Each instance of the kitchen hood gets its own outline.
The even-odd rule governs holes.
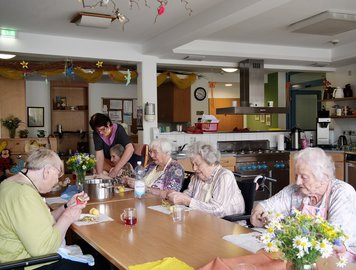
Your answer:
[[[250,106],[251,101],[253,101],[252,104],[264,104],[264,61],[255,59],[249,59],[239,62],[240,80],[240,107],[234,107],[216,108],[216,114],[259,114],[282,113],[287,113],[289,108],[283,107],[266,107]]]

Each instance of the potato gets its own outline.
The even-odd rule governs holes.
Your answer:
[[[97,216],[101,215],[100,214],[99,210],[95,208],[91,208],[89,212],[89,214]]]

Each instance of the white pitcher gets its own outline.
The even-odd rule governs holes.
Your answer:
[[[342,88],[340,87],[336,87],[333,92],[333,97],[336,98],[344,98],[344,93]]]

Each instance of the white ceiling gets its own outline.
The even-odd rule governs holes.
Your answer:
[[[168,0],[165,13],[154,22],[157,11],[158,0],[146,0],[150,7],[145,7],[145,0],[134,0],[132,10],[128,5],[129,0],[114,0],[120,9],[130,20],[125,26],[125,31],[122,31],[119,21],[115,20],[108,29],[91,28],[78,26],[70,21],[78,12],[91,12],[111,14],[112,8],[104,7],[85,9],[79,0],[0,0],[0,28],[17,29],[19,41],[23,35],[28,40],[32,37],[48,37],[49,41],[56,37],[66,37],[73,41],[73,48],[77,39],[99,44],[115,44],[126,47],[140,55],[157,57],[158,65],[162,67],[185,66],[236,66],[238,62],[247,58],[265,59],[265,68],[279,68],[312,70],[319,69],[311,66],[325,66],[329,68],[355,63],[356,57],[356,29],[333,36],[317,35],[289,32],[288,25],[324,11],[330,10],[356,14],[356,0],[188,0]],[[35,54],[38,58],[39,52],[30,45],[10,47],[0,41],[0,52],[9,51],[24,55]],[[200,55],[206,56],[203,61],[187,61],[182,59],[188,56]],[[193,11],[190,17],[184,4],[185,1]],[[110,61],[128,61],[114,56]],[[339,44],[334,45],[329,41],[339,39]],[[47,58],[54,57],[55,53],[45,54]],[[88,0],[87,3],[95,3],[95,0]],[[55,46],[50,42],[48,46]],[[68,55],[74,55],[74,51]]]

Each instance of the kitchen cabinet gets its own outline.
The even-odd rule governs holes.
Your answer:
[[[58,140],[58,151],[61,153],[73,153],[78,150],[82,152],[89,152],[88,139],[89,124],[88,109],[88,83],[65,81],[51,81],[51,96],[50,94],[51,102],[51,133],[55,135]]]
[[[180,89],[176,87],[173,83],[169,82],[163,84],[157,88],[157,92],[158,122],[172,123],[191,122],[191,108],[190,91],[190,87],[185,89]]]
[[[330,117],[335,119],[340,118],[352,118],[356,119],[356,115],[345,115],[337,116],[335,112],[335,109],[331,106],[337,105],[341,107],[348,106],[355,109],[356,107],[356,97],[348,97],[344,98],[339,98],[322,100],[323,104],[324,103],[326,108],[331,111]]]
[[[232,171],[235,171],[236,159],[236,157],[232,156],[228,156],[224,157],[221,157],[220,163],[222,167],[226,168]],[[193,172],[192,164],[191,163],[189,158],[181,158],[183,159],[178,159],[178,161],[182,166],[184,170],[189,172]]]
[[[335,177],[340,180],[344,181],[345,173],[345,168],[344,170],[345,162],[345,156],[344,152],[338,151],[333,152],[331,151],[327,151],[327,155],[331,156],[331,157],[334,162],[335,166]],[[296,152],[290,154],[290,184],[291,184],[295,183],[295,175],[294,160],[294,156]]]

